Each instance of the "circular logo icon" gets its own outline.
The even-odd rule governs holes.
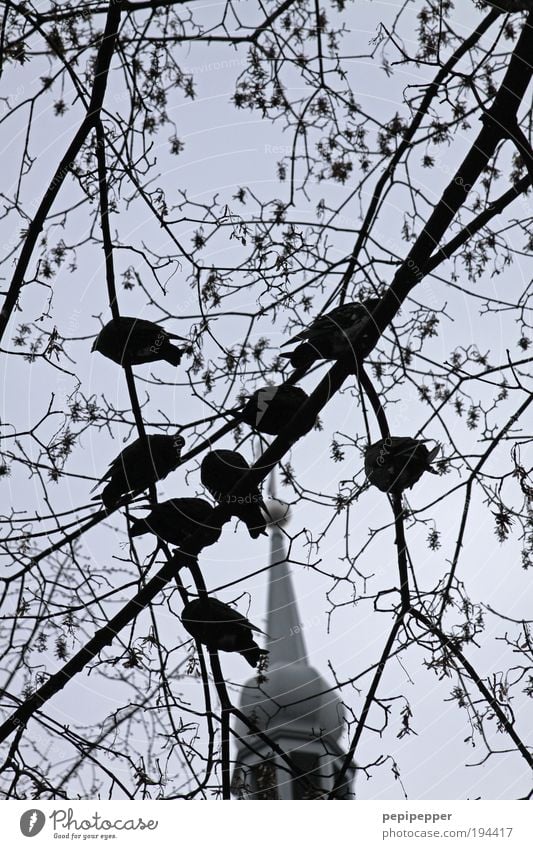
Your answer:
[[[46,821],[45,813],[38,809],[29,809],[23,813],[20,819],[20,829],[23,835],[27,837],[33,837],[40,833],[44,826]]]

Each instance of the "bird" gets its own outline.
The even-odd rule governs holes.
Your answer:
[[[201,479],[202,483],[219,503],[228,507],[231,515],[235,516],[245,522],[251,537],[255,539],[262,534],[266,534],[266,523],[262,514],[260,507],[266,510],[261,494],[257,486],[249,486],[246,492],[229,495],[230,491],[250,468],[245,458],[239,453],[231,450],[220,449],[208,453],[204,458],[201,465]]]
[[[270,653],[266,650],[260,649],[253,637],[253,632],[265,633],[250,623],[248,619],[233,608],[210,596],[205,596],[188,602],[183,609],[181,617],[182,624],[195,640],[207,646],[210,651],[218,650],[228,652],[237,652],[243,656],[252,667],[257,667],[261,660]]]
[[[533,0],[485,0],[486,3],[492,7],[503,13],[510,13],[528,11],[533,10]]]
[[[413,486],[426,471],[434,474],[438,474],[430,465],[440,450],[439,444],[429,451],[422,440],[418,440],[410,437],[387,437],[372,444],[366,449],[364,458],[365,470],[368,481],[383,492],[398,493]]]
[[[208,546],[217,542],[221,534],[221,527],[212,520],[213,507],[205,499],[184,497],[170,499],[154,506],[148,515],[133,521],[130,530],[130,536],[135,537],[151,533],[172,544],[182,548],[191,535],[201,532],[204,540],[204,546]]]
[[[256,390],[248,400],[242,412],[242,420],[259,432],[274,435],[278,435],[308,399],[307,393],[301,388],[285,384],[278,386],[267,386]],[[298,425],[298,435],[302,435],[312,429],[315,422],[315,416],[310,422],[308,417]]]
[[[281,347],[298,342],[302,343],[290,353],[284,353],[280,355],[289,359],[293,367],[298,368],[311,366],[317,359],[338,359],[351,354],[358,356],[365,350],[366,329],[370,327],[369,321],[371,314],[380,302],[378,298],[369,298],[360,302],[346,303],[317,318],[294,338],[284,343]]]
[[[180,433],[173,435],[148,435],[146,439],[148,444],[148,456],[146,450],[144,440],[139,438],[125,448],[111,463],[106,473],[95,486],[91,492],[104,482],[108,481],[101,495],[104,506],[108,509],[113,508],[123,495],[140,492],[157,481],[164,478],[179,465],[181,452],[185,442]]]
[[[103,327],[94,342],[91,351],[98,351],[106,357],[118,364],[133,366],[163,360],[177,367],[180,363],[183,351],[171,343],[170,339],[177,339],[185,341],[182,337],[170,333],[153,322],[129,316],[121,316],[118,321],[112,320]]]

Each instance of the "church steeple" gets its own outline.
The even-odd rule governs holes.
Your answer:
[[[287,553],[284,536],[281,529],[288,522],[288,512],[279,507],[269,509],[275,524],[271,525],[271,552],[270,562],[272,566],[269,579],[267,610],[268,614],[266,631],[269,636],[268,649],[270,653],[269,664],[308,663],[300,616],[287,560]]]
[[[271,501],[268,506],[271,517],[270,561],[266,631],[268,636],[269,663],[263,677],[249,680],[242,688],[241,709],[284,750],[307,776],[307,782],[294,778],[264,742],[259,740],[240,722],[235,727],[239,740],[233,784],[234,793],[238,798],[259,799],[300,799],[324,796],[332,788],[342,753],[338,740],[343,731],[344,715],[341,701],[331,687],[308,662],[304,637],[305,623],[299,611],[287,557],[287,548],[282,528],[288,522],[288,509],[279,502]],[[351,789],[354,770],[350,770],[341,794],[342,798],[352,798]]]

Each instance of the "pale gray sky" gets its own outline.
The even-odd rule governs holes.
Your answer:
[[[216,193],[232,212],[243,212],[233,198],[237,186],[248,185],[260,198],[286,197],[287,186],[277,183],[276,160],[291,140],[279,122],[274,127],[254,113],[236,110],[230,102],[236,74],[244,67],[244,49],[200,45],[181,49],[183,68],[194,73],[198,97],[186,102],[179,92],[167,107],[185,147],[179,158],[169,156],[166,130],[154,139],[155,183],[164,189],[168,206],[179,203],[182,189],[197,203],[208,202]],[[448,698],[456,677],[439,680],[425,665],[426,655],[416,647],[389,664],[378,693],[392,700],[389,725],[382,735],[364,733],[357,760],[363,764],[391,754],[399,768],[406,793],[411,799],[514,798],[528,790],[526,766],[516,754],[494,756],[480,767],[470,768],[486,754],[482,741],[465,741],[471,731],[467,714]],[[392,530],[377,536],[357,564],[368,580],[356,582],[357,603],[352,605],[352,586],[341,582],[331,598],[341,606],[333,613],[328,634],[330,577],[303,565],[292,567],[310,660],[329,680],[328,661],[343,681],[378,659],[392,621],[387,613],[377,613],[364,597],[398,584]],[[515,541],[501,547],[494,536],[493,520],[479,493],[475,495],[459,572],[474,602],[482,602],[518,620],[531,614],[531,592]],[[477,303],[448,286],[452,265],[441,266],[439,280],[424,283],[416,297],[434,307],[448,306],[439,337],[426,344],[424,355],[443,362],[455,346],[476,343],[494,365],[505,362],[507,347],[515,354],[516,328],[506,315],[480,316]],[[243,525],[229,523],[216,547],[206,550],[200,562],[209,588],[227,602],[246,592],[239,605],[260,626],[265,613],[267,573],[246,577],[267,563],[268,541],[250,541]],[[365,433],[361,414],[346,390],[322,414],[323,431],[311,433],[293,449],[290,459],[301,484],[335,498],[339,480],[350,479],[362,466],[360,453],[347,447],[343,463],[332,462],[329,441],[335,430],[353,436]],[[94,244],[80,248],[75,272],[63,267],[53,282],[53,313],[42,323],[49,329],[56,324],[62,336],[87,336],[98,331],[97,314],[109,319],[102,252]],[[58,415],[43,428],[41,439],[55,432],[75,380],[43,363],[3,357],[3,416],[23,431],[43,415],[53,392]],[[431,553],[425,543],[430,525],[419,524],[408,530],[408,542],[420,587],[430,591],[448,568],[458,531],[464,490],[423,513],[440,529],[442,548]],[[377,57],[347,62],[361,108],[388,117],[402,110],[402,89],[432,77],[433,70],[403,65],[389,78]],[[39,131],[30,148],[39,157],[26,190],[26,203],[39,198],[80,120],[77,106],[60,118],[53,117],[51,95],[38,116]],[[82,675],[48,705],[51,715],[74,724],[114,710],[129,690],[93,676]],[[104,396],[119,409],[129,403],[121,369],[90,351],[90,339],[66,344],[84,395]],[[152,373],[159,379],[172,382],[176,373],[165,363],[136,369],[141,400],[145,388],[152,393],[145,420],[161,421],[160,409],[177,424],[200,417],[207,408],[181,385],[158,387],[141,382]],[[84,536],[83,551],[89,573],[105,574],[113,586],[115,559],[124,557],[125,519],[116,513],[105,528],[99,527]],[[347,8],[345,44],[355,56],[368,53],[380,20],[391,26],[400,2],[356,2]],[[124,427],[85,434],[66,470],[100,475],[130,435]],[[143,243],[162,253],[175,249],[138,199],[111,219],[121,242]],[[325,573],[344,575],[344,513],[332,525],[317,552],[299,535],[292,553],[294,560],[316,562]],[[465,653],[483,675],[496,674],[514,661],[501,638],[511,625],[489,617],[479,647],[467,646]],[[440,149],[439,167],[415,175],[430,202],[436,201],[479,127],[474,117],[471,128]],[[385,496],[371,489],[351,508],[349,530],[354,552],[366,543],[369,532],[391,521]],[[413,386],[404,386],[388,410],[393,434],[413,434],[429,415]],[[531,261],[523,257],[499,276],[485,275],[475,291],[513,301],[531,275]],[[17,510],[42,510],[43,497],[39,482],[20,469],[2,481],[4,501]],[[403,792],[388,763],[357,781],[359,799],[402,799]],[[186,279],[190,269],[171,267],[167,297],[160,302],[177,315],[196,312],[194,294]],[[443,477],[425,476],[407,498],[417,510],[465,479],[464,468]],[[295,535],[307,527],[316,539],[331,517],[331,510],[304,502],[295,505],[289,530]],[[90,482],[65,479],[50,487],[52,505],[59,511],[87,503]],[[189,463],[157,486],[161,498],[202,492],[195,463]],[[310,201],[299,195],[295,217],[314,222],[316,200],[325,195],[331,206],[346,196],[348,188],[326,183],[309,187]],[[16,173],[25,113],[5,127],[0,144],[7,175]],[[397,244],[403,193],[399,191],[389,197],[374,238]],[[12,324],[39,319],[50,292],[33,286]],[[465,453],[479,453],[478,432],[468,430],[464,420],[449,414],[446,425]],[[121,312],[157,318],[140,290],[119,290]],[[244,256],[235,240],[216,239],[204,262],[232,263]],[[21,97],[35,85],[32,65],[3,78],[12,98]],[[218,340],[228,344],[242,339],[242,319],[227,317],[210,325]],[[247,679],[249,670],[242,658],[222,655],[222,667],[235,686]],[[168,647],[187,636],[162,606],[157,616]],[[470,1],[456,8],[456,31],[469,33],[479,14]],[[257,325],[257,335],[281,343],[286,319],[281,313],[274,327],[269,316]],[[69,245],[87,235],[86,209],[80,210],[62,236]],[[117,272],[133,264],[159,298],[140,256],[116,251]],[[243,287],[230,305],[233,310],[254,311],[257,292]],[[531,726],[529,700],[514,703],[517,728],[525,736]],[[414,734],[398,739],[404,694],[410,702]],[[345,686],[341,696],[357,714],[367,691],[363,682],[361,690]],[[488,469],[495,473],[509,468],[510,443],[502,443]],[[200,697],[200,682],[189,677],[174,684],[195,705]],[[344,210],[343,227],[358,227],[360,207],[355,200]],[[343,256],[354,237],[339,233],[330,256]],[[121,93],[111,87],[105,102],[110,112],[121,109]],[[64,185],[56,210],[78,197],[71,184]],[[436,420],[424,434],[446,444],[447,436]],[[0,231],[0,240],[9,245],[18,232],[9,221]],[[193,228],[178,223],[173,232],[189,244]],[[216,15],[222,4],[194,4],[207,17]],[[51,650],[39,658],[50,671],[58,665]],[[416,48],[406,23],[402,33],[407,51]],[[502,734],[490,740],[497,749],[511,748]],[[177,333],[188,332],[188,320],[168,324]],[[521,200],[516,215],[531,211],[531,201]],[[137,550],[149,554],[152,540],[144,537]],[[309,391],[318,383],[315,374],[301,384]],[[232,437],[226,437],[219,446],[233,447]],[[241,450],[251,460],[251,441]],[[205,357],[219,355],[213,343]],[[421,4],[412,2],[413,19]],[[512,396],[509,411],[519,405]],[[236,587],[221,588],[240,578]],[[239,4],[245,14],[252,4]],[[7,179],[4,192],[14,191]]]

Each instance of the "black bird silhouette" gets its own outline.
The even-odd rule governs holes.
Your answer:
[[[365,349],[366,329],[370,327],[369,319],[372,312],[379,303],[379,299],[370,298],[363,301],[344,304],[317,318],[293,339],[283,343],[282,347],[298,341],[303,343],[290,353],[284,353],[280,355],[289,359],[294,368],[309,366],[318,359],[337,359],[350,355],[358,356],[361,350]]]
[[[138,439],[128,446],[112,461],[107,472],[96,485],[91,492],[98,487],[101,482],[108,481],[102,493],[102,499],[106,508],[112,508],[122,496],[128,493],[138,493],[157,481],[164,478],[179,465],[181,450],[185,442],[182,436],[178,433],[173,436],[159,434],[147,436],[148,450],[147,454],[143,440]]]
[[[260,432],[274,435],[278,435],[288,422],[293,417],[309,397],[304,390],[296,386],[283,384],[279,386],[266,386],[255,391],[249,399],[242,412],[242,420]],[[312,421],[302,422],[298,430],[298,436],[306,433],[312,428],[315,422],[314,417]]]
[[[204,537],[204,546],[208,546],[217,542],[221,533],[221,526],[214,524],[212,517],[213,507],[204,499],[183,497],[168,500],[156,505],[146,517],[137,519],[132,523],[130,531],[132,537],[140,536],[148,533],[152,533],[164,540],[185,550],[188,537],[201,530]]]
[[[266,534],[266,524],[260,508],[266,509],[259,489],[255,486],[242,493],[229,495],[230,491],[250,467],[245,458],[237,452],[229,450],[220,449],[209,453],[204,458],[201,465],[201,480],[203,484],[218,502],[228,507],[231,514],[244,521],[252,538],[256,538],[262,534]]]
[[[429,451],[423,441],[408,437],[388,437],[378,441],[367,448],[365,452],[365,471],[369,482],[384,492],[400,492],[407,488],[411,488],[420,478],[424,472],[437,473],[430,465],[437,455],[440,448],[439,444]]]
[[[179,365],[183,351],[171,344],[170,339],[182,339],[182,337],[170,333],[153,322],[133,317],[121,316],[118,322],[111,321],[103,327],[93,344],[92,351],[98,351],[106,357],[120,365],[128,365],[132,366],[164,360],[175,366]]]
[[[205,645],[211,650],[240,653],[252,667],[256,667],[263,657],[267,656],[270,652],[259,648],[253,637],[252,631],[263,633],[260,629],[250,623],[248,619],[228,605],[223,603],[212,597],[203,597],[188,602],[184,608],[181,617],[183,626],[196,640]]]

